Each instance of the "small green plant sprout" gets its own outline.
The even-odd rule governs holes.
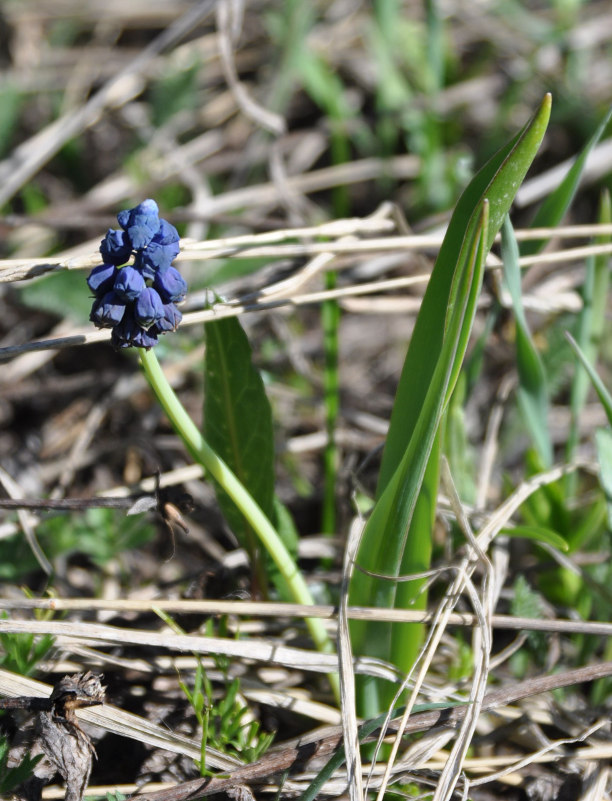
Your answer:
[[[201,776],[213,775],[206,769],[206,750],[209,745],[218,751],[238,758],[247,763],[255,761],[268,749],[274,738],[274,734],[263,732],[258,721],[244,719],[249,716],[249,709],[240,695],[240,682],[238,678],[229,679],[227,672],[229,666],[226,659],[221,656],[215,658],[216,667],[225,677],[226,687],[221,698],[215,696],[213,686],[207,675],[201,659],[198,655],[194,654],[196,665],[192,687],[179,678],[179,685],[193,709],[201,730],[199,770]],[[184,630],[167,614],[157,608],[157,613],[175,633],[185,634]],[[213,621],[209,620],[206,625],[206,633],[213,636]],[[220,622],[221,633],[225,633],[226,619],[222,618]]]
[[[27,753],[18,765],[7,766],[10,754],[10,747],[8,739],[4,736],[0,736],[0,794],[5,797],[22,784],[31,776],[36,765],[43,757],[43,753],[32,758]]]
[[[54,637],[47,635],[39,636],[27,633],[0,633],[0,665],[6,669],[24,676],[31,676],[35,671],[38,664],[50,651],[54,643]],[[0,619],[7,620],[9,616],[4,611]]]
[[[198,659],[194,679],[193,689],[189,688],[185,682],[179,681],[180,685],[195,713],[202,730],[201,747],[201,757],[198,767],[202,776],[210,775],[205,766],[206,747],[208,745],[223,753],[237,757],[246,763],[254,762],[264,754],[274,740],[274,734],[262,732],[259,721],[253,719],[249,720],[249,710],[244,699],[240,695],[240,680],[234,677],[224,689],[223,697],[216,700],[212,685],[207,676],[200,659]]]
[[[127,801],[127,796],[126,796],[118,790],[113,793],[109,792],[106,793],[106,797],[107,801]]]

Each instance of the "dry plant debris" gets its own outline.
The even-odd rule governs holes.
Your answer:
[[[80,725],[76,716],[76,710],[104,704],[105,688],[102,684],[100,675],[88,673],[63,677],[56,685],[48,698],[30,697],[19,697],[0,700],[0,709],[11,709],[36,713],[33,728],[24,730],[20,726],[17,733],[18,741],[11,750],[8,761],[9,768],[20,763],[26,750],[32,758],[42,757],[35,766],[33,774],[16,792],[19,797],[29,801],[40,801],[43,787],[59,774],[65,782],[66,790],[65,801],[82,801],[90,776],[95,750],[90,738]],[[25,742],[29,735],[33,736],[33,742],[28,746]]]

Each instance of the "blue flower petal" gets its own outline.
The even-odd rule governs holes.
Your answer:
[[[87,279],[87,283],[90,289],[99,297],[113,289],[113,285],[116,277],[117,269],[113,264],[103,264],[93,268]]]
[[[164,219],[160,219],[160,228],[146,248],[139,252],[139,264],[146,277],[153,278],[155,271],[162,269],[167,269],[180,251],[179,238],[178,232],[174,226]]]
[[[153,238],[152,242],[165,246],[178,243],[180,238],[177,230],[173,225],[163,218],[159,218],[160,226],[158,231]],[[180,248],[178,244],[176,244],[176,251],[175,255],[178,255]]]
[[[138,270],[130,266],[126,266],[119,270],[114,283],[114,289],[117,294],[126,301],[132,301],[136,299],[146,287],[145,280]]]
[[[111,291],[100,298],[94,301],[89,319],[99,328],[112,328],[121,322],[125,314],[126,304],[115,292]]]
[[[153,333],[149,333],[140,326],[134,316],[133,310],[131,307],[126,310],[124,317],[120,323],[113,328],[111,336],[111,343],[116,350],[131,347],[140,347],[148,349],[158,344],[157,336]]]
[[[112,264],[117,266],[125,264],[129,259],[132,251],[132,246],[127,233],[123,230],[109,229],[100,246],[100,250],[104,262]]]
[[[168,245],[163,245],[152,242],[140,253],[142,262],[148,269],[153,271],[162,270],[169,268],[180,249],[177,243],[172,243]]]
[[[163,304],[163,316],[159,319],[157,321],[153,327],[153,331],[156,333],[163,333],[176,330],[182,319],[182,314],[178,308],[172,303]]]
[[[159,341],[156,335],[142,329],[139,330],[132,340],[132,345],[138,347],[144,348],[147,350],[157,345]]]
[[[155,201],[151,199],[147,199],[131,210],[122,211],[116,216],[120,225],[127,233],[134,249],[141,249],[147,246],[158,232],[160,228],[160,222],[158,214],[158,207]]]
[[[134,261],[134,267],[143,277],[147,281],[153,281],[157,268],[146,261],[145,256],[146,250],[143,250],[136,253]]]
[[[156,273],[154,279],[154,286],[157,290],[164,303],[173,302],[179,302],[184,299],[187,289],[187,284],[177,270],[170,266],[168,269]]]
[[[137,323],[144,329],[148,329],[162,317],[164,313],[163,305],[160,297],[155,289],[148,287],[142,291],[137,300],[135,306],[135,318]]]

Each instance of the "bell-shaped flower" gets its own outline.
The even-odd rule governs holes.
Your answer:
[[[134,315],[137,322],[141,327],[147,330],[154,324],[163,317],[164,313],[163,305],[160,297],[157,291],[151,287],[146,287],[139,296],[135,304],[134,311]]]
[[[177,270],[170,266],[168,269],[156,272],[154,279],[154,287],[159,293],[164,303],[173,302],[179,302],[184,299],[187,289],[187,284]]]
[[[134,249],[138,249],[145,248],[151,241],[160,228],[160,222],[158,214],[159,210],[155,201],[151,199],[147,199],[131,210],[122,211],[116,216],[120,225],[127,233]]]
[[[95,300],[91,310],[90,319],[98,328],[112,328],[121,322],[124,316],[126,308],[126,303],[115,292],[111,291],[100,298]]]
[[[147,350],[157,345],[159,341],[157,335],[140,328],[133,338],[131,343],[133,346],[143,348]]]
[[[145,280],[138,270],[131,266],[127,266],[120,269],[114,283],[114,289],[116,293],[126,301],[134,301],[146,287]]]
[[[98,298],[113,289],[115,279],[117,272],[117,268],[111,263],[109,264],[103,264],[96,267],[91,271],[87,279],[88,286]]]
[[[140,262],[144,277],[153,277],[155,271],[169,268],[172,262],[180,251],[179,238],[178,232],[174,226],[164,219],[160,219],[160,228],[146,248],[140,252]]]
[[[182,319],[182,314],[178,308],[172,303],[168,303],[162,305],[163,311],[162,318],[158,319],[153,329],[157,333],[163,333],[173,331],[175,331]]]
[[[131,347],[140,347],[148,349],[158,344],[158,340],[156,334],[150,334],[142,328],[134,317],[131,310],[128,310],[123,320],[113,328],[111,336],[111,343],[116,350]]]
[[[109,229],[101,243],[100,250],[104,262],[119,266],[124,264],[129,260],[132,250],[132,245],[128,235],[124,230]]]

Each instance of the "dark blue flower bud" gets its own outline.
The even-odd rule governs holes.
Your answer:
[[[155,289],[148,287],[142,291],[137,300],[134,309],[136,322],[144,329],[148,329],[163,316],[164,312],[163,304],[159,295]]]
[[[146,287],[145,280],[138,270],[131,266],[127,266],[120,269],[114,283],[114,291],[118,294],[126,301],[134,301]]]
[[[129,238],[126,232],[122,230],[109,229],[100,246],[100,250],[104,262],[112,264],[117,266],[125,264],[129,259],[132,251],[132,246]]]
[[[154,278],[158,268],[146,261],[145,255],[148,249],[136,253],[134,261],[134,266],[142,275],[145,281],[152,281]]]
[[[134,318],[131,307],[126,310],[123,318],[113,329],[111,339],[112,345],[116,348],[130,347],[134,337],[140,329]]]
[[[116,216],[120,225],[127,233],[134,249],[140,249],[146,247],[151,241],[160,228],[160,223],[158,215],[158,207],[155,201],[151,199],[147,199],[131,210],[122,211]]]
[[[178,232],[174,226],[164,219],[160,219],[160,228],[146,248],[141,253],[141,257],[144,270],[148,270],[153,273],[159,269],[167,269],[180,251],[179,236]]]
[[[99,328],[112,328],[122,321],[126,308],[126,304],[115,292],[111,291],[100,298],[94,301],[89,319]]]
[[[116,350],[131,347],[140,347],[148,349],[158,344],[158,340],[156,334],[150,334],[139,326],[137,322],[134,318],[131,310],[127,310],[124,319],[117,325],[113,329],[111,337],[111,343]]]
[[[163,316],[159,319],[157,321],[152,330],[156,333],[163,333],[176,330],[182,319],[182,313],[173,303],[163,304]]]
[[[88,276],[87,281],[89,288],[99,297],[113,289],[114,282],[116,277],[117,269],[113,264],[103,264],[94,268]]]
[[[135,336],[133,337],[131,345],[138,347],[148,349],[157,345],[159,341],[156,335],[142,329],[139,329]]]
[[[175,256],[179,254],[180,248],[178,244],[180,238],[177,229],[165,219],[161,218],[160,221],[160,226],[158,231],[153,238],[152,242],[164,246],[175,245]]]
[[[173,302],[178,302],[184,299],[187,289],[187,284],[177,270],[170,266],[168,269],[156,272],[154,279],[154,286],[157,290],[164,303]]]

